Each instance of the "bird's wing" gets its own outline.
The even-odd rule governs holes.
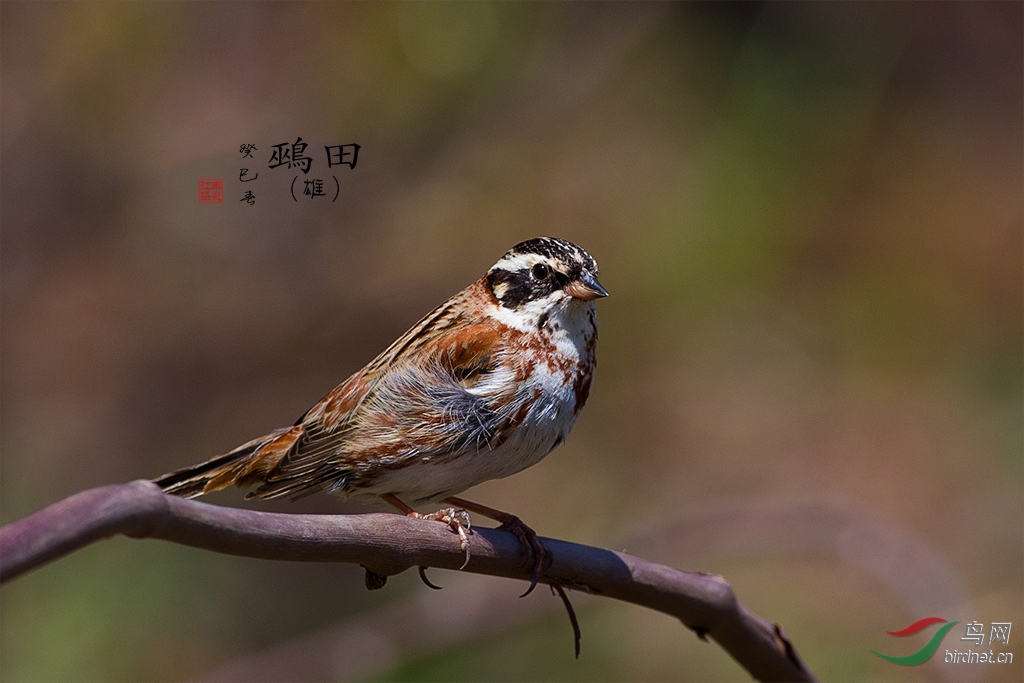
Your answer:
[[[399,467],[410,458],[437,458],[454,456],[468,448],[494,447],[510,423],[522,418],[514,377],[497,377],[510,369],[503,361],[507,338],[493,320],[471,316],[472,309],[462,305],[467,290],[432,311],[365,367],[328,394],[294,425],[304,432],[278,464],[249,495],[262,498],[297,497],[319,490],[348,490],[369,482],[379,469]]]
[[[445,331],[456,325],[465,324],[461,303],[465,296],[465,292],[461,292],[426,315],[373,360],[329,393],[301,417],[295,424],[312,425],[329,432],[336,430],[350,420],[358,407],[372,392],[377,383],[395,368],[410,359],[424,344],[436,339]]]

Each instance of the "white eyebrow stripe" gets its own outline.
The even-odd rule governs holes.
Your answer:
[[[541,262],[550,263],[549,259],[541,255],[529,253],[531,254],[515,254],[503,257],[494,268],[514,271],[528,269],[534,265]]]

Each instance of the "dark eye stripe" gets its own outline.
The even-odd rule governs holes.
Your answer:
[[[542,280],[534,279],[532,272],[534,268],[511,271],[499,269],[492,270],[487,277],[488,285],[498,298],[503,307],[514,309],[529,301],[540,299],[565,286],[570,279],[559,272],[548,268],[548,276]],[[499,297],[496,289],[502,283],[504,288]]]

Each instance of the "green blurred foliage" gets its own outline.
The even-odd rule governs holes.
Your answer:
[[[0,517],[5,523],[84,488],[159,474],[222,451],[293,419],[440,301],[481,275],[512,243],[546,233],[577,241],[596,257],[611,297],[600,302],[600,367],[591,400],[569,444],[526,473],[480,486],[468,496],[520,515],[543,534],[605,546],[732,500],[757,509],[812,498],[852,505],[925,545],[953,576],[947,619],[1024,622],[1022,221],[1024,11],[1018,3],[99,3],[0,3]],[[94,546],[5,586],[0,594],[0,680],[180,680],[418,595],[419,583],[394,580],[384,592],[366,593],[357,568],[260,562],[121,538]],[[866,653],[889,645],[883,633],[924,616],[905,592],[843,556],[785,550],[796,529],[779,528],[757,545],[729,544],[733,529],[694,534],[686,547],[659,549],[651,559],[727,576],[747,606],[784,626],[805,659],[826,680],[925,680],[948,674],[938,662],[903,670]],[[563,615],[550,614],[498,634],[440,644],[375,675],[377,680],[737,680],[746,676],[723,652],[661,615],[597,599],[581,609],[584,655],[575,663]],[[337,203],[291,202],[285,175],[265,168],[272,145],[300,137],[318,146],[356,142],[363,146]],[[322,496],[294,504],[244,503],[230,491],[210,502],[288,511],[361,512],[359,507]],[[238,202],[241,143],[257,143],[257,205]],[[228,181],[224,206],[198,206],[195,180],[213,176]],[[1020,680],[1023,663],[973,672],[981,680]]]

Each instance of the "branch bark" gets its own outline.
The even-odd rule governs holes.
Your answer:
[[[357,563],[378,576],[388,576],[419,566],[458,570],[464,559],[457,536],[442,524],[428,523],[394,514],[340,515],[306,515],[270,513],[221,507],[165,495],[155,484],[144,480],[83,491],[0,529],[0,584],[96,541],[119,533],[134,538],[155,538],[223,553],[276,560]],[[808,681],[815,680],[779,626],[754,615],[737,601],[730,585],[719,575],[683,572],[622,553],[546,538],[542,539],[554,557],[540,581],[629,602],[675,616],[702,638],[710,636],[756,679],[764,681]],[[472,557],[464,571],[529,581],[532,566],[514,535],[497,529],[473,528]]]

